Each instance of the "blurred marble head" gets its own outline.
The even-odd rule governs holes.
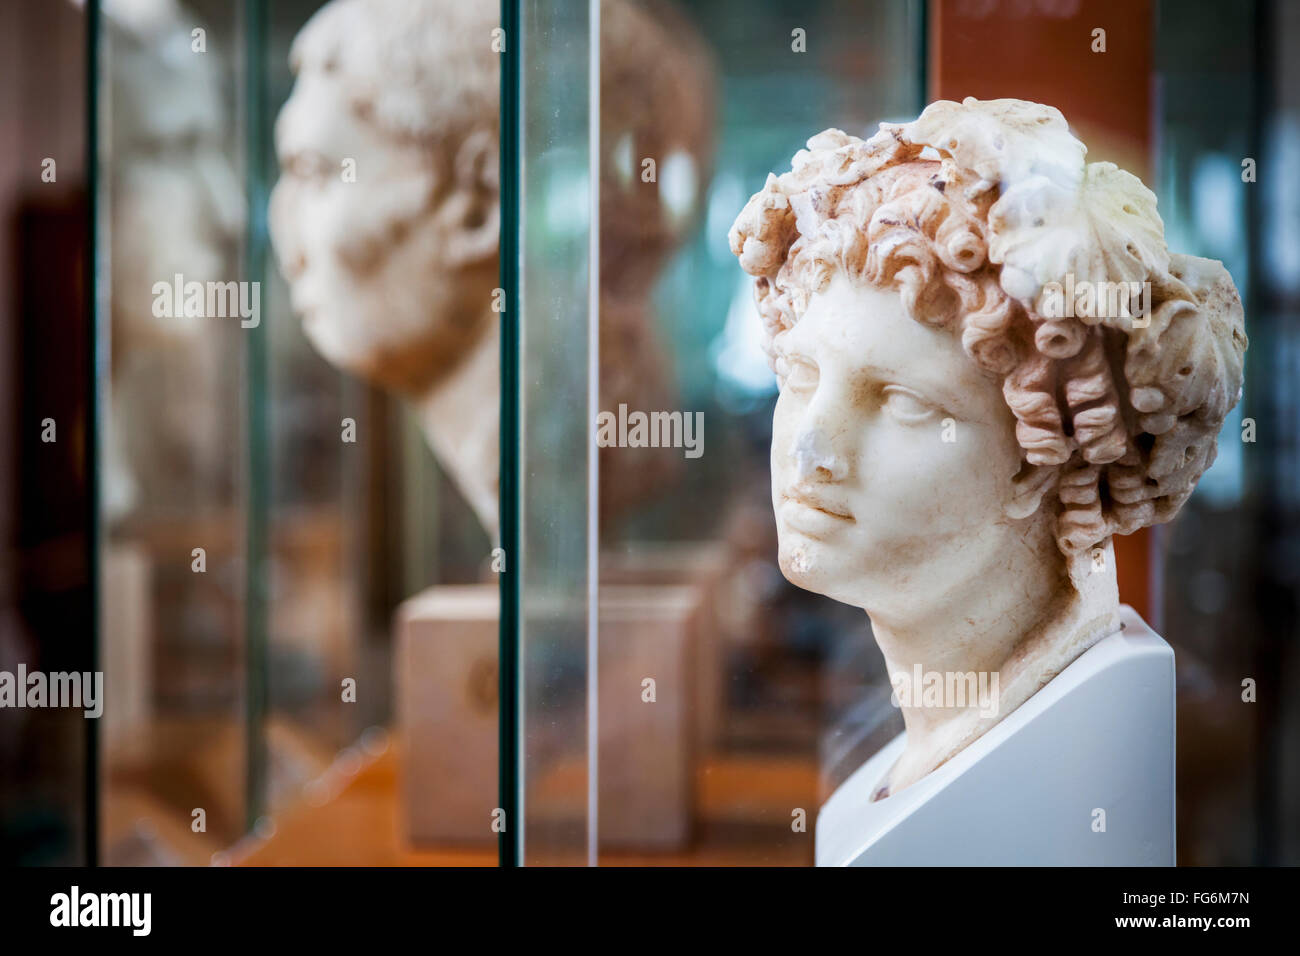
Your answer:
[[[109,77],[111,104],[104,134],[113,156],[109,197],[114,244],[112,261],[113,331],[120,343],[113,353],[115,366],[130,350],[190,337],[202,327],[204,320],[182,316],[155,317],[153,283],[181,274],[202,281],[227,278],[245,221],[244,198],[229,150],[229,122],[221,87],[224,59],[218,49],[197,57],[191,48],[194,18],[173,0],[112,0],[105,4],[106,29],[114,53]]]
[[[236,170],[230,106],[223,91],[229,53],[215,40],[201,56],[193,51],[193,32],[201,21],[176,0],[107,0],[103,6],[105,40],[112,55],[106,59],[108,104],[104,119],[103,147],[109,158],[104,196],[112,245],[110,260],[110,413],[106,416],[104,514],[113,521],[142,506],[165,507],[186,499],[192,488],[229,489],[229,420],[214,393],[221,381],[222,343],[231,327],[192,315],[156,313],[155,284],[182,275],[186,281],[226,281],[237,277],[237,254],[245,223],[245,196]]]
[[[499,219],[498,136],[499,56],[490,49],[499,14],[495,5],[444,0],[333,0],[303,26],[289,54],[297,81],[277,120],[275,136],[282,174],[271,196],[269,223],[274,246],[307,336],[329,361],[381,385],[412,396],[424,394],[457,365],[492,325],[491,294],[496,285]]]
[[[496,423],[481,422],[474,435],[476,461],[455,466],[470,435],[447,436],[450,416],[495,412],[497,367],[485,356],[497,333],[491,297],[498,282],[500,53],[493,50],[497,5],[453,0],[332,0],[303,28],[291,49],[296,84],[277,121],[276,141],[282,173],[269,204],[272,241],[308,338],[331,363],[422,402],[426,434],[440,460],[450,466],[487,525],[494,510]],[[605,0],[601,6],[600,227],[601,406],[652,409],[672,407],[671,367],[656,330],[650,294],[668,256],[686,241],[701,209],[712,154],[713,74],[707,51],[692,27],[668,4]],[[603,511],[610,512],[664,488],[675,460],[621,449],[618,456],[602,452]],[[436,407],[424,399],[435,390],[443,394]],[[463,401],[450,394],[459,389],[475,392]]]
[[[671,257],[687,243],[698,223],[711,176],[714,145],[716,77],[711,51],[690,20],[669,3],[604,0],[601,6],[600,65],[600,399],[602,409],[670,409],[679,405],[671,358],[653,301],[653,291]],[[616,518],[653,498],[669,494],[684,471],[681,458],[652,449],[605,447],[600,452],[602,521]]]

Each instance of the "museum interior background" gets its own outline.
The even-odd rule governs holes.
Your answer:
[[[626,0],[603,24],[634,23],[665,44],[662,56],[611,55],[626,38],[594,34],[585,4],[519,3],[519,32],[496,57],[520,82],[516,163],[500,171],[523,198],[501,221],[519,254],[521,339],[504,403],[520,441],[502,463],[527,489],[518,501],[516,589],[499,609],[491,539],[433,457],[403,402],[326,362],[304,337],[267,235],[267,199],[278,175],[272,128],[292,86],[288,47],[320,4],[309,0],[57,0],[10,0],[0,13],[0,407],[0,668],[104,669],[110,701],[98,723],[61,710],[0,710],[0,860],[12,864],[496,864],[498,614],[518,622],[517,773],[524,862],[811,864],[814,812],[841,779],[902,727],[862,614],[791,587],[776,568],[767,461],[775,384],[762,353],[747,280],[727,248],[726,231],[745,200],[813,134],[831,125],[860,136],[940,98],[1017,96],[1059,106],[1098,158],[1129,168],[1155,189],[1171,248],[1223,260],[1244,296],[1250,345],[1244,398],[1220,437],[1218,460],[1174,525],[1116,542],[1122,594],[1177,650],[1178,854],[1180,864],[1300,863],[1300,668],[1295,607],[1300,565],[1300,141],[1300,5],[1282,0],[940,0],[879,3]],[[588,495],[585,403],[589,387],[705,414],[705,454],[686,459],[678,448],[598,461],[599,494]],[[154,320],[150,286],[178,272],[261,283],[261,322]],[[592,46],[600,58],[602,113],[589,116]],[[648,141],[661,152],[655,184],[639,176]],[[658,701],[642,702],[640,674],[657,675]],[[600,177],[599,215],[585,205],[592,177]],[[42,419],[56,419],[58,441],[42,442]],[[589,633],[600,643],[595,673],[585,652]],[[600,322],[600,354],[589,352],[590,322]],[[588,746],[591,691],[600,701]]]

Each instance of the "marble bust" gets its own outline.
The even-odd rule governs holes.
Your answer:
[[[834,129],[820,133],[750,200],[730,230],[730,248],[751,275],[780,392],[772,424],[771,473],[782,572],[793,584],[866,610],[904,715],[907,743],[875,798],[898,792],[940,766],[1032,696],[1091,646],[1120,627],[1112,537],[1173,518],[1215,456],[1217,433],[1241,392],[1245,337],[1240,297],[1221,263],[1168,251],[1154,196],[1137,178],[1108,163],[1090,163],[1059,110],[1024,100],[935,102],[910,124],[885,124],[866,142]],[[922,694],[916,678],[934,673],[946,688],[993,687],[993,701],[948,693]]]
[[[103,131],[115,158],[107,167],[106,203],[113,243],[110,270],[109,414],[105,415],[103,508],[110,525],[149,509],[186,506],[197,487],[222,495],[229,484],[228,408],[217,397],[224,358],[220,328],[204,318],[172,314],[161,316],[154,311],[154,282],[180,274],[203,281],[230,275],[244,225],[244,199],[232,158],[230,120],[223,106],[222,78],[229,65],[216,47],[201,57],[190,53],[195,15],[175,0],[113,0],[104,4],[104,26],[114,65],[106,74],[113,109]]]
[[[281,172],[268,209],[271,237],[307,337],[329,362],[403,396],[416,410],[429,445],[492,538],[496,538],[499,459],[500,315],[491,309],[498,285],[500,54],[492,50],[499,5],[458,0],[331,0],[301,29],[290,51],[296,83],[276,122],[276,142]],[[690,25],[665,6],[650,12],[622,0],[603,0],[601,26],[600,390],[602,407],[673,408],[670,367],[656,333],[651,294],[664,261],[686,239],[703,195],[712,145],[712,75],[702,44]],[[603,515],[666,487],[676,460],[669,457],[601,452]],[[660,175],[647,183],[642,176],[644,157],[656,159]]]
[[[277,120],[275,134],[281,174],[270,199],[269,224],[272,241],[306,335],[321,354],[336,365],[403,396],[414,406],[429,445],[490,536],[496,538],[499,424],[499,316],[492,311],[493,291],[498,285],[498,126],[499,64],[490,42],[499,14],[493,4],[396,0],[335,0],[321,8],[297,35],[289,53],[296,83]]]

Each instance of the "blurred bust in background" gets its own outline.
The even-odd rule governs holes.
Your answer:
[[[220,82],[228,61],[216,46],[200,57],[190,50],[195,16],[174,0],[109,0],[103,7],[114,58],[105,139],[111,150],[107,198],[113,247],[111,259],[111,413],[106,416],[104,510],[110,520],[126,517],[145,501],[154,506],[189,504],[196,489],[218,494],[230,493],[228,415],[214,394],[221,386],[223,352],[213,344],[231,333],[229,326],[186,315],[157,316],[154,309],[154,283],[179,275],[198,282],[230,278],[245,218],[245,203],[231,151],[234,140]]]
[[[617,413],[620,404],[646,412],[680,407],[669,354],[663,345],[652,298],[656,283],[672,255],[689,239],[697,223],[710,178],[714,144],[716,74],[711,54],[692,24],[675,7],[659,2],[637,4],[607,0],[601,5],[600,140],[600,396],[602,409]],[[601,448],[601,518],[605,522],[671,490],[682,473],[682,458],[656,448]]]
[[[491,305],[498,278],[498,59],[489,46],[498,15],[496,5],[402,0],[336,0],[322,8],[302,29],[291,48],[291,63],[298,80],[277,121],[276,142],[282,174],[271,196],[269,222],[272,240],[306,334],[321,354],[338,366],[403,395],[414,404],[431,447],[492,537],[497,526],[499,331]]]
[[[270,234],[305,332],[321,354],[337,365],[406,397],[415,406],[431,448],[493,538],[498,526],[500,332],[493,300],[498,281],[499,183],[499,54],[492,47],[498,7],[450,0],[334,0],[319,11],[297,36],[290,55],[297,81],[276,125],[281,177],[271,197]],[[602,6],[601,139],[601,400],[603,408],[671,408],[669,365],[654,331],[650,292],[667,256],[684,241],[701,203],[712,145],[712,72],[702,46],[670,9],[607,0]],[[662,488],[679,463],[670,455],[602,449],[602,510]],[[643,159],[656,161],[649,179]]]

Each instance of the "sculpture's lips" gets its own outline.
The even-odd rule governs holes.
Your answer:
[[[785,501],[826,515],[839,520],[849,522],[854,520],[851,514],[841,510],[839,506],[831,503],[816,493],[800,488],[793,488],[783,493],[782,497]]]

